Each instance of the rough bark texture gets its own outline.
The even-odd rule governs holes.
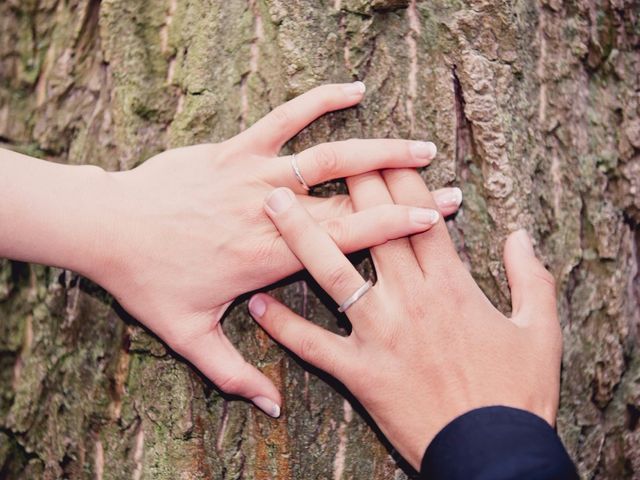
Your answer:
[[[639,230],[640,212],[640,4],[637,0],[438,0],[419,2],[404,0],[102,0],[3,0],[0,4],[0,140],[5,146],[70,164],[93,163],[108,169],[129,169],[165,148],[231,137],[279,103],[315,85],[332,81],[365,80],[368,90],[362,106],[325,117],[301,133],[289,146],[295,151],[321,141],[351,137],[408,137],[433,140],[439,147],[438,160],[424,174],[430,186],[461,185],[465,204],[450,227],[460,252],[484,291],[503,311],[509,309],[509,294],[500,257],[505,234],[522,225],[534,234],[538,250],[557,277],[565,347],[559,431],[584,478],[611,479],[640,478]],[[284,418],[273,422],[243,402],[227,400],[131,319],[122,318],[107,293],[69,271],[0,260],[0,477],[15,479],[52,478],[403,479],[413,474],[399,465],[358,411],[338,391],[283,352],[252,324],[242,303],[228,317],[224,327],[242,351],[272,377],[285,394]],[[337,330],[336,321],[305,283],[297,281],[279,290],[284,299],[318,323]],[[343,187],[337,182],[320,190],[324,195]]]

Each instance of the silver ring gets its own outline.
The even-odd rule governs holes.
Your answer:
[[[311,189],[304,179],[300,171],[299,167],[297,163],[296,156],[295,154],[291,154],[290,159],[291,166],[294,172],[296,178],[300,183],[305,190],[308,191]]]
[[[368,280],[360,287],[349,297],[339,306],[338,311],[342,313],[344,312],[363,296],[372,288],[373,284],[371,280]]]

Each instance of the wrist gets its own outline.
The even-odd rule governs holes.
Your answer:
[[[0,150],[0,167],[3,174],[0,178],[0,224],[4,226],[0,231],[0,257],[54,266],[73,270],[85,275],[92,271],[102,230],[101,225],[101,210],[107,201],[103,196],[106,191],[104,180],[107,174],[101,168],[94,166],[71,166],[40,160],[6,150]]]
[[[44,189],[50,189],[45,196],[51,201],[43,205],[42,210],[36,214],[44,220],[40,223],[34,222],[34,234],[44,240],[38,244],[27,260],[70,270],[94,280],[105,259],[105,248],[107,244],[108,230],[112,227],[107,215],[112,199],[109,186],[109,174],[99,167],[87,165],[77,166],[55,165],[56,172],[52,171]]]
[[[75,173],[76,177],[74,181],[81,185],[77,191],[77,202],[79,206],[75,213],[75,218],[69,220],[73,225],[73,235],[76,240],[70,256],[61,253],[60,258],[65,258],[63,267],[74,271],[96,282],[101,284],[105,272],[117,257],[114,251],[114,242],[118,219],[116,213],[118,204],[121,200],[120,190],[113,174],[97,167],[81,166]]]
[[[101,169],[93,172],[86,172],[86,211],[81,215],[85,219],[84,226],[78,229],[78,234],[82,240],[81,250],[83,254],[74,260],[73,270],[93,281],[112,293],[123,285],[128,277],[132,260],[130,251],[133,244],[135,244],[136,230],[140,225],[140,219],[132,215],[137,209],[135,197],[136,186],[131,184],[132,171],[108,172]]]

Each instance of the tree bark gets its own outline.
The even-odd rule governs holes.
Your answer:
[[[3,145],[40,157],[72,164],[95,164],[111,170],[132,168],[163,149],[201,142],[216,142],[234,135],[280,103],[320,83],[362,79],[368,87],[362,106],[327,115],[299,134],[287,147],[293,152],[319,142],[354,137],[401,137],[433,140],[439,147],[438,159],[423,173],[429,186],[459,185],[464,191],[464,206],[449,226],[460,253],[485,293],[505,312],[509,311],[509,292],[501,261],[503,239],[521,225],[534,234],[536,247],[558,280],[559,306],[565,341],[559,432],[584,478],[607,479],[640,478],[640,314],[638,260],[640,203],[640,1],[636,0],[430,0],[230,0],[226,1],[186,0],[5,0],[0,3],[0,140]],[[246,403],[222,397],[209,383],[117,308],[108,293],[70,271],[0,260],[0,477],[9,479],[58,478],[368,479],[411,478],[414,474],[397,459],[341,387],[296,361],[267,338],[248,317],[245,303],[238,303],[225,321],[225,329],[247,358],[264,370],[284,393],[284,415],[272,421]],[[300,278],[276,291],[286,302],[321,325],[336,330],[341,328],[311,287]],[[345,188],[339,181],[317,190],[324,196]]]

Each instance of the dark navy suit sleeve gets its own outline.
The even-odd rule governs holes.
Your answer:
[[[578,476],[574,465],[556,433],[545,420],[529,412],[509,407],[496,406],[480,408],[469,412],[455,419],[439,432],[428,447],[423,458],[421,469],[421,478],[431,480],[578,480]]]

